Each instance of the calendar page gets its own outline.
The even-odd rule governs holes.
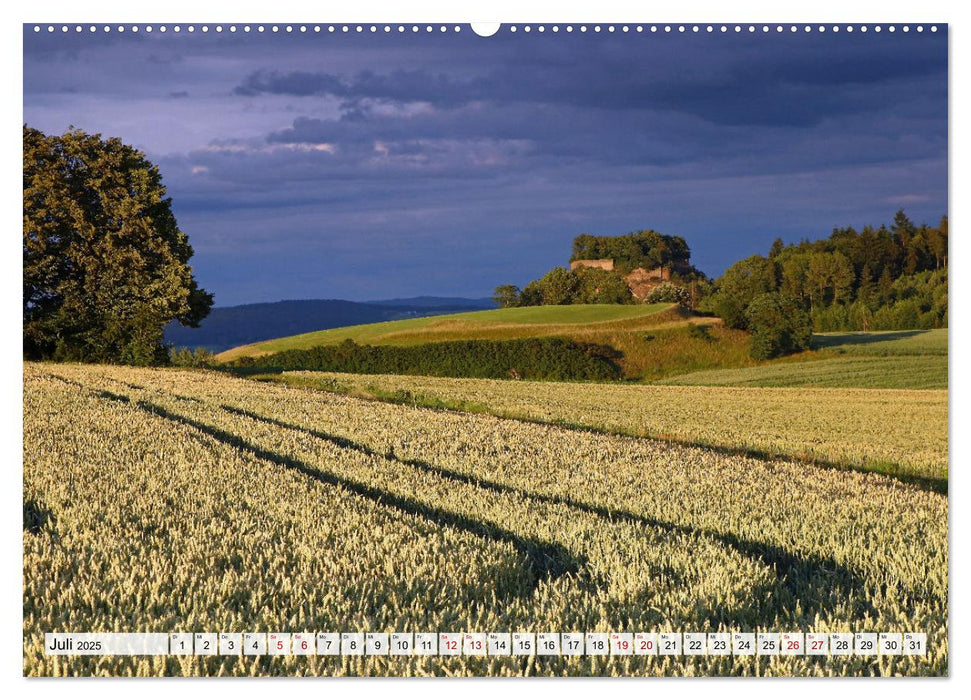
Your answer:
[[[948,331],[948,23],[944,22],[496,22],[326,22],[327,7],[308,8],[307,22],[39,22],[23,23],[23,676],[278,677],[810,677],[945,676],[949,675]]]

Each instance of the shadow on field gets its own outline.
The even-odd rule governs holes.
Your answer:
[[[844,345],[863,345],[904,339],[924,334],[927,330],[905,330],[901,331],[894,331],[870,333],[860,332],[856,333],[852,332],[827,335],[814,334],[811,341],[813,349],[821,349]]]
[[[760,620],[786,616],[798,608],[801,620],[811,620],[839,606],[852,605],[846,612],[857,618],[875,614],[863,577],[831,558],[795,553],[778,546],[704,528],[686,526],[627,511],[579,501],[568,496],[542,494],[457,472],[422,460],[398,457],[391,451],[383,452],[345,437],[269,417],[223,403],[218,407],[229,413],[307,435],[368,456],[387,459],[453,481],[496,493],[507,494],[542,503],[562,506],[602,518],[606,522],[636,523],[662,532],[711,540],[772,570],[776,581],[751,592],[745,606],[732,610],[716,603],[710,607],[700,600],[697,615],[715,625],[727,622],[757,627]],[[74,381],[60,379],[104,398],[131,405],[150,414],[193,428],[223,443],[280,466],[299,472],[317,481],[342,488],[384,506],[493,541],[510,544],[524,559],[524,587],[506,594],[514,596],[530,595],[540,582],[575,574],[581,587],[597,587],[585,570],[586,558],[557,543],[523,537],[490,522],[457,514],[319,469],[304,462],[270,451],[221,429],[172,412],[163,407],[109,391],[89,389]],[[197,402],[202,400],[164,392],[166,397]],[[907,592],[912,601],[923,597],[915,591]]]
[[[748,558],[756,560],[776,573],[778,592],[785,598],[800,602],[803,613],[811,618],[829,606],[828,601],[844,603],[850,600],[858,600],[855,616],[876,612],[860,593],[865,581],[855,572],[830,558],[794,553],[777,546],[703,528],[689,527],[630,512],[582,502],[566,496],[546,495],[457,472],[422,460],[399,457],[392,452],[382,452],[350,439],[255,413],[239,407],[221,404],[220,408],[228,412],[288,430],[293,430],[372,457],[381,457],[446,479],[497,493],[513,495],[540,503],[563,506],[613,522],[637,523],[670,534],[697,537],[714,541]],[[757,602],[773,608],[792,609],[790,601],[778,600]],[[719,611],[712,611],[711,617],[721,618]]]
[[[453,481],[496,493],[512,495],[540,503],[563,506],[613,522],[637,523],[669,534],[690,536],[711,540],[748,558],[755,559],[776,573],[778,588],[785,592],[781,599],[770,591],[765,592],[770,600],[752,601],[757,605],[764,604],[773,609],[794,609],[787,599],[800,603],[804,615],[812,618],[829,606],[827,601],[845,602],[857,599],[856,617],[876,612],[861,594],[865,581],[853,571],[830,558],[797,554],[777,546],[707,529],[689,527],[630,512],[587,503],[565,496],[540,494],[462,473],[421,460],[399,457],[392,452],[383,453],[351,439],[265,416],[231,405],[221,404],[220,408],[234,414],[285,429],[300,432],[367,456],[384,458]],[[722,618],[724,611],[709,612],[709,617]]]
[[[524,572],[527,576],[522,593],[529,596],[542,580],[551,580],[569,574],[578,574],[586,562],[561,545],[531,538],[523,538],[490,522],[471,518],[427,505],[427,504],[324,471],[300,461],[263,448],[221,429],[169,411],[161,406],[100,389],[96,395],[110,400],[128,404],[151,414],[195,429],[218,441],[280,466],[297,471],[321,483],[342,488],[385,507],[395,508],[407,514],[422,517],[439,526],[449,527],[497,542],[510,544],[525,560]]]
[[[56,523],[56,519],[48,507],[41,501],[31,498],[25,498],[23,502],[23,531],[32,534],[37,534],[46,529],[52,531]]]
[[[486,414],[502,419],[534,425],[548,426],[584,433],[652,440],[690,448],[697,448],[731,457],[751,458],[766,461],[778,460],[793,461],[831,470],[879,474],[898,482],[909,484],[917,488],[945,495],[949,494],[947,477],[929,476],[910,472],[896,463],[880,463],[874,460],[840,461],[827,459],[816,454],[794,453],[748,446],[726,445],[635,430],[628,430],[615,426],[598,426],[560,419],[537,418],[511,411],[495,410],[484,404],[461,400],[445,400],[429,394],[413,394],[405,390],[388,393],[374,393],[378,390],[372,384],[367,387],[368,395],[354,394],[349,387],[337,385],[323,386],[316,380],[308,383],[284,382],[284,386],[297,386],[331,394],[350,396],[357,400],[421,408],[448,413]],[[272,382],[276,380],[257,377],[256,381]],[[887,487],[895,488],[891,482]]]

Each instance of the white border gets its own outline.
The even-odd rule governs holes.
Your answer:
[[[699,22],[848,23],[901,22],[950,23],[950,192],[966,192],[968,149],[964,131],[952,127],[968,120],[967,83],[968,46],[960,41],[965,26],[952,3],[935,0],[850,3],[833,0],[816,0],[800,4],[762,1],[667,3],[653,5],[616,0],[595,0],[589,3],[498,0],[474,5],[440,0],[356,3],[334,5],[286,0],[267,2],[241,1],[219,7],[181,0],[153,4],[55,0],[9,9],[3,28],[4,106],[2,211],[6,234],[4,255],[0,256],[5,303],[0,326],[6,333],[2,347],[3,424],[7,457],[3,509],[2,630],[1,639],[4,677],[22,677],[22,599],[21,570],[13,564],[22,559],[19,458],[22,453],[21,362],[20,313],[16,300],[21,294],[19,256],[13,232],[21,227],[20,174],[14,169],[21,151],[20,128],[22,121],[22,22],[93,22],[158,23],[172,19],[182,22],[233,22],[269,20],[277,22],[445,22],[466,24],[471,21],[636,23]],[[726,692],[725,684],[752,697],[773,697],[781,693],[793,698],[860,690],[867,681],[840,678],[818,686],[798,679],[788,681],[709,679],[699,683],[680,682],[659,687],[642,685],[653,681],[589,679],[571,683],[503,683],[482,679],[461,684],[435,681],[367,681],[365,685],[327,679],[324,686],[290,685],[287,692],[339,694],[385,693],[482,698],[499,693],[525,696],[551,692],[567,698],[605,691],[614,694],[676,693],[688,697]],[[15,690],[31,697],[62,696],[141,696],[148,699],[178,693],[232,694],[243,699],[282,691],[287,680],[212,685],[205,678],[170,682],[108,682],[93,680],[67,685],[57,681],[19,681]],[[968,281],[963,275],[951,276],[950,357],[951,425],[966,424],[967,372],[960,361],[967,347]],[[912,697],[924,692],[951,694],[969,674],[963,667],[965,645],[959,636],[968,630],[965,601],[951,599],[950,681],[903,680],[866,687],[886,697]],[[957,508],[951,519],[951,591],[965,580],[966,564],[956,557],[954,544],[967,540],[967,517]],[[951,198],[948,214],[952,225],[950,264],[963,265],[962,199]],[[950,435],[951,461],[959,467],[950,473],[952,499],[963,482],[963,457],[968,456],[967,440],[960,430]]]

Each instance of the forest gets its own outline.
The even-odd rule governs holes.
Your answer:
[[[717,314],[731,327],[747,328],[747,308],[760,295],[769,293],[783,295],[796,301],[810,315],[814,332],[853,330],[858,331],[942,328],[947,326],[948,219],[944,215],[937,226],[915,225],[902,210],[897,212],[890,227],[835,228],[828,238],[786,245],[777,238],[766,255],[753,255],[734,264],[708,288],[709,293],[698,306]]]

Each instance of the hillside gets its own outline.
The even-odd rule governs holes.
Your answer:
[[[948,356],[948,329],[942,329],[838,333],[818,333],[813,336],[813,346],[818,349],[829,350],[839,354],[878,356]]]
[[[700,371],[661,380],[662,384],[683,386],[780,387],[815,387],[893,389],[947,389],[947,358],[938,356],[899,356],[877,357],[854,356],[797,362],[781,362],[752,367]]]
[[[375,323],[328,329],[253,343],[221,353],[217,359],[227,361],[248,356],[260,356],[280,351],[334,344],[350,339],[359,344],[380,345],[409,345],[456,340],[494,340],[536,337],[564,336],[593,341],[594,337],[615,332],[655,328],[663,324],[685,324],[686,314],[670,304],[640,305],[600,305],[545,306],[497,309]]]
[[[789,359],[756,366],[700,371],[664,379],[661,383],[685,386],[783,387],[823,387],[901,389],[946,389],[948,385],[948,333],[947,328],[923,331],[861,332],[816,334],[813,338],[814,351]]]
[[[494,307],[492,300],[433,297],[417,297],[410,299],[398,299],[361,302],[334,299],[314,300],[290,300],[214,308],[198,329],[188,328],[173,321],[165,329],[165,342],[176,347],[203,348],[217,352],[269,338],[274,338],[338,327],[490,308]]]

